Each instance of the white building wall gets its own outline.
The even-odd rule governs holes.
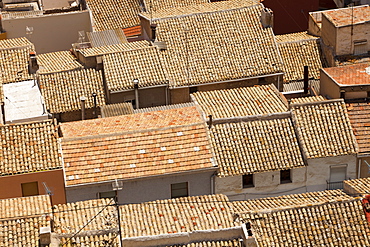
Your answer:
[[[162,199],[171,199],[171,184],[177,183],[188,182],[188,190],[189,196],[193,196],[211,194],[211,176],[214,174],[215,170],[208,170],[203,172],[193,173],[188,173],[176,175],[170,175],[124,181],[122,190],[118,191],[118,197],[119,203],[138,203]],[[112,191],[112,182],[83,186],[69,187],[66,188],[66,194],[67,202],[72,202],[84,200],[96,199],[99,192],[105,192]]]

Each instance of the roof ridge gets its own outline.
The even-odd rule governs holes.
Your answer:
[[[281,112],[265,114],[254,115],[238,117],[223,118],[215,119],[212,120],[212,124],[216,124],[235,123],[246,122],[255,121],[272,120],[277,119],[281,119],[290,118],[291,116],[291,112],[289,111],[285,112]],[[209,119],[206,123],[210,123]]]

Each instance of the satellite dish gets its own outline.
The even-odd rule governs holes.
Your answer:
[[[112,189],[115,191],[124,189],[123,188],[123,183],[122,181],[118,181],[116,178],[114,182],[112,182]]]

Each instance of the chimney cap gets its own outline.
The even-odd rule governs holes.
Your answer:
[[[81,101],[85,101],[86,99],[86,97],[82,96],[80,98]]]

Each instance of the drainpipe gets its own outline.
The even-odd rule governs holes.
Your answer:
[[[309,77],[308,66],[304,66],[304,94],[307,95],[308,93],[308,83]]]
[[[139,109],[139,98],[138,85],[139,81],[138,79],[134,79],[133,81],[134,85],[135,97],[135,108],[138,109]]]
[[[3,123],[5,126],[6,121],[5,114],[5,108],[4,103],[1,103],[1,107],[2,117]]]
[[[94,103],[93,114],[96,119],[97,116],[97,95],[98,94],[94,93],[92,95]]]
[[[213,120],[212,115],[207,116],[209,117],[208,127],[210,130],[213,124]]]
[[[83,95],[81,98],[80,96],[81,104],[81,116],[82,120],[85,120],[85,101],[86,99]]]
[[[210,183],[211,181],[211,195],[215,194],[215,180],[216,172],[214,172],[211,176]]]

